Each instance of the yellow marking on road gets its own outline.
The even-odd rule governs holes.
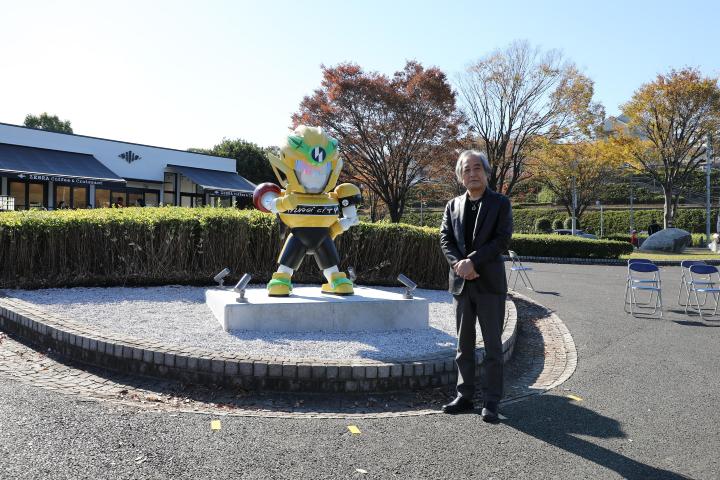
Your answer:
[[[219,420],[212,420],[211,423],[211,429],[214,430],[220,430],[221,428],[221,421]]]
[[[572,394],[567,394],[566,397],[574,401],[580,402],[584,400],[580,397],[576,395]]]
[[[360,434],[361,432],[359,428],[357,426],[353,425],[350,425],[347,427],[351,434]]]

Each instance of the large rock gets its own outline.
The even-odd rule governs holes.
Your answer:
[[[684,230],[676,228],[666,228],[648,237],[642,244],[640,248],[641,251],[655,251],[671,253],[682,253],[687,247],[691,245],[692,239],[691,234]]]

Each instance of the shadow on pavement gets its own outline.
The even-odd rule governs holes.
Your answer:
[[[709,327],[713,328],[720,327],[720,324],[710,324],[704,323],[700,321],[685,321],[673,320],[674,323],[681,325],[688,326]]]
[[[535,438],[614,471],[623,478],[632,480],[649,479],[685,479],[690,478],[673,472],[656,468],[637,461],[621,454],[578,437],[580,435],[603,439],[616,438],[626,438],[619,421],[603,416],[565,397],[550,395],[540,395],[521,403],[505,407],[509,416],[516,409],[517,414],[503,421],[507,425]],[[520,413],[520,409],[527,409],[524,415]]]

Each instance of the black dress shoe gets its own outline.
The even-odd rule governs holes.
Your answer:
[[[498,410],[498,402],[485,402],[481,413],[482,421],[490,423],[496,423],[499,421]]]
[[[455,414],[467,411],[470,411],[474,409],[473,402],[467,398],[461,396],[457,396],[453,401],[445,405],[443,405],[442,410],[444,413],[451,414]]]

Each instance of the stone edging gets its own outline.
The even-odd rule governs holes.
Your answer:
[[[60,318],[18,299],[0,296],[0,329],[19,336],[37,347],[49,348],[72,360],[125,373],[146,375],[200,384],[227,385],[253,390],[332,392],[375,392],[437,387],[456,383],[454,354],[446,353],[388,362],[368,360],[352,360],[294,359],[277,357],[259,358],[188,347],[169,346],[157,341],[149,341],[101,331],[96,328]],[[504,362],[511,358],[517,334],[517,312],[514,304],[509,297],[506,306],[506,316],[502,339]],[[482,361],[484,354],[480,341],[477,353],[478,363]]]
[[[512,403],[523,399],[529,396],[542,394],[555,388],[566,382],[574,373],[577,367],[578,355],[574,340],[569,330],[563,321],[551,310],[535,301],[531,298],[514,291],[513,296],[519,299],[537,306],[545,310],[548,314],[547,318],[549,319],[562,343],[562,351],[558,356],[557,360],[564,360],[561,364],[555,365],[550,372],[547,373],[548,382],[541,382],[532,386],[532,391],[526,394],[517,396],[502,403]]]

